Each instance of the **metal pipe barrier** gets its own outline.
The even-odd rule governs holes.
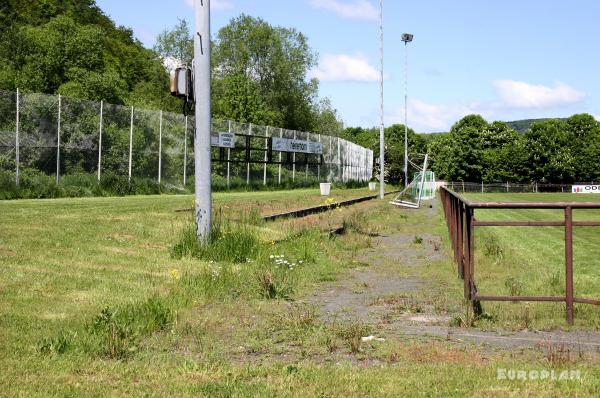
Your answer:
[[[600,300],[575,297],[573,285],[573,227],[580,226],[590,227],[595,226],[600,226],[600,221],[573,221],[573,209],[600,209],[600,202],[492,202],[470,201],[443,185],[440,189],[440,195],[449,232],[454,257],[459,277],[464,281],[464,297],[471,302],[476,314],[482,314],[480,301],[512,301],[566,302],[566,320],[569,325],[573,325],[573,309],[574,303],[600,305]],[[475,281],[475,227],[489,227],[491,226],[514,227],[565,227],[565,296],[511,296],[483,295],[478,292]],[[564,221],[487,221],[475,219],[475,209],[564,209]]]

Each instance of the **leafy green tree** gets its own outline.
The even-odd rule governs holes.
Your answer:
[[[525,135],[525,150],[528,156],[529,180],[545,183],[555,183],[570,182],[574,179],[575,169],[575,161],[569,143],[569,136],[566,132],[566,122],[556,119],[549,119],[539,122],[533,123],[530,129]]]
[[[318,85],[316,80],[307,81],[307,73],[315,64],[317,55],[309,48],[305,35],[293,29],[272,26],[262,19],[241,15],[219,30],[213,46],[213,80],[216,87],[213,102],[216,114],[224,118],[237,118],[256,123],[267,124],[265,119],[256,118],[265,114],[272,123],[286,128],[311,131],[316,124],[313,111]],[[237,108],[234,100],[221,98],[232,91],[245,103],[249,96],[259,102],[259,108],[266,107],[269,112],[257,112],[246,105],[240,106],[244,114],[230,113]],[[238,95],[241,90],[245,95]],[[246,86],[240,89],[240,85]]]
[[[173,59],[181,65],[191,66],[194,55],[194,46],[193,37],[190,32],[190,29],[185,19],[179,19],[178,22],[172,30],[165,30],[158,35],[154,49],[163,59]]]
[[[574,158],[574,173],[573,177],[574,181],[584,182],[597,181],[600,177],[600,170],[598,166],[600,158],[600,123],[592,116],[588,114],[577,114],[565,120],[566,125],[565,129],[568,139],[570,150]]]

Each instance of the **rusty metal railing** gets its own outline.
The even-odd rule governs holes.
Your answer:
[[[464,280],[464,297],[473,303],[473,307],[476,313],[481,313],[481,301],[529,301],[552,302],[566,302],[566,318],[569,325],[573,325],[573,311],[574,303],[600,305],[600,300],[575,297],[573,285],[573,226],[600,226],[600,221],[573,221],[573,209],[600,209],[600,202],[488,202],[470,201],[446,187],[441,187],[440,194],[449,231],[455,261],[458,268],[458,276]],[[505,296],[483,295],[478,292],[475,283],[475,260],[474,256],[475,242],[475,236],[474,231],[476,226],[483,227],[497,226],[508,227],[565,227],[565,296]],[[564,221],[483,221],[475,218],[475,209],[564,209]]]

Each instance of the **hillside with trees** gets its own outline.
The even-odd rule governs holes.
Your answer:
[[[77,98],[136,106],[142,108],[180,111],[180,103],[169,95],[169,75],[163,64],[164,59],[175,59],[178,63],[190,65],[193,54],[192,33],[183,19],[173,29],[164,31],[158,38],[154,49],[147,49],[135,38],[131,29],[117,25],[91,0],[61,0],[27,1],[10,0],[0,4],[0,89],[63,95]],[[219,30],[213,38],[213,116],[217,118],[338,135],[342,129],[341,121],[328,99],[318,99],[318,80],[307,78],[308,71],[316,64],[316,54],[309,46],[306,36],[292,28],[274,26],[259,18],[241,15]]]

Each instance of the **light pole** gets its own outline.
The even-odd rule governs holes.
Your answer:
[[[196,232],[199,240],[208,240],[211,230],[211,210],[212,206],[211,187],[211,73],[210,67],[211,63],[210,28],[210,0],[195,0],[195,27],[196,31],[194,37],[194,61],[195,72],[194,77],[195,113],[195,135],[194,140],[195,162],[195,189],[196,201],[195,206]]]
[[[380,106],[381,104],[380,115],[381,118],[380,123],[380,198],[383,199],[385,195],[384,168],[384,152],[385,148],[384,141],[384,94],[383,90],[384,70],[383,71],[384,63],[384,45],[383,22],[383,0],[380,0],[380,53],[381,57],[380,80]]]
[[[404,122],[405,126],[404,145],[404,165],[405,183],[405,187],[407,187],[409,183],[408,178],[408,142],[407,133],[408,129],[407,124],[407,110],[408,74],[408,43],[412,42],[414,35],[407,33],[403,33],[401,39],[405,45],[405,109],[405,118]]]

